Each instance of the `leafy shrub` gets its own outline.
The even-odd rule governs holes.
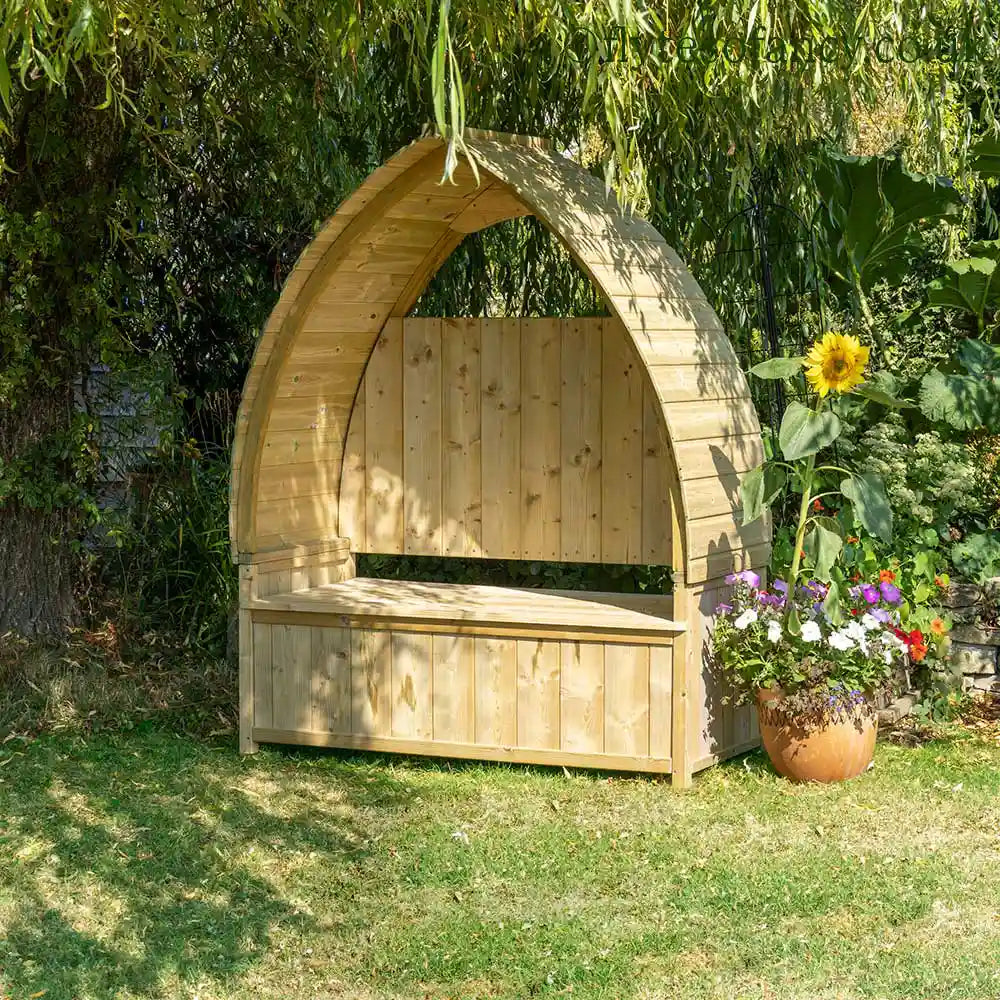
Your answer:
[[[491,585],[504,587],[541,588],[630,593],[669,593],[672,588],[671,569],[665,566],[502,560],[448,557],[405,556],[362,554],[357,559],[357,572],[359,576],[417,581]]]
[[[987,529],[991,514],[983,464],[967,444],[946,440],[934,429],[912,435],[900,414],[888,413],[884,419],[855,435],[845,435],[841,440],[843,460],[860,470],[872,472],[882,477],[893,513],[894,537],[890,546],[868,539],[855,551],[854,564],[860,574],[894,563],[923,584],[916,592],[920,602],[932,594],[934,578],[954,567],[967,576],[976,557],[985,558],[987,546],[981,549],[979,543],[959,547]]]
[[[128,523],[114,534],[119,548],[111,566],[112,580],[121,590],[126,611],[142,628],[163,627],[179,632],[187,644],[217,655],[225,651],[230,613],[238,597],[237,573],[230,559],[228,532],[229,453],[224,449],[204,454],[189,441],[164,447],[135,480],[133,509]]]

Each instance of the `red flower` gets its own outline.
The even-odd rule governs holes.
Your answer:
[[[911,659],[915,662],[919,662],[924,659],[928,651],[928,647],[925,643],[919,642],[911,645],[909,650]]]
[[[918,645],[924,643],[924,636],[921,630],[917,629],[913,629],[909,634],[907,638],[908,642],[912,645]]]
[[[901,629],[895,626],[891,626],[891,629],[894,635],[900,640],[909,644],[909,637],[907,633]]]
[[[824,507],[819,498],[814,498],[812,506],[814,511],[819,512],[824,510]]]
[[[846,542],[849,544],[858,544],[860,540],[857,536],[850,535],[846,537]]]

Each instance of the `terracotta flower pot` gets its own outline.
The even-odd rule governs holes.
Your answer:
[[[812,722],[808,725],[798,722],[794,715],[784,710],[782,691],[760,690],[757,697],[759,723],[763,744],[775,769],[784,776],[797,781],[833,782],[847,780],[864,772],[872,761],[877,731],[877,713],[871,705],[862,705],[840,715],[834,715],[817,725]]]

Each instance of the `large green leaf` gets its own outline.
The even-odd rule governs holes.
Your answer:
[[[819,223],[825,232],[817,245],[832,276],[849,286],[856,271],[862,289],[869,290],[880,279],[894,280],[901,277],[911,254],[919,249],[919,229],[961,211],[962,197],[947,180],[912,173],[904,169],[899,157],[858,157],[830,154],[818,173],[817,180],[823,205]]]
[[[796,401],[792,401],[786,409],[779,432],[779,443],[784,457],[791,461],[811,455],[832,444],[841,432],[841,420],[830,410],[815,411]]]
[[[746,473],[740,485],[740,495],[742,506],[742,518],[743,524],[749,524],[761,517],[764,511],[764,478],[765,466],[762,465]]]
[[[866,531],[888,542],[892,539],[892,512],[887,499],[882,479],[873,473],[866,472],[852,475],[842,481],[840,485],[841,493],[852,503],[859,520]]]
[[[927,284],[927,299],[929,305],[966,311],[974,315],[981,325],[985,314],[995,312],[1000,306],[1000,241],[983,241],[970,246],[968,257],[946,262],[944,275]]]
[[[786,474],[782,468],[769,464],[764,464],[752,470],[745,475],[740,486],[740,493],[742,505],[743,524],[748,524],[758,519],[774,500],[784,487],[786,480]]]
[[[915,405],[908,401],[900,399],[868,383],[863,383],[855,387],[853,392],[872,402],[895,409],[911,408]]]
[[[773,380],[791,377],[800,372],[804,362],[804,358],[800,357],[783,358],[774,358],[760,363],[750,368],[749,373],[759,378]]]
[[[994,137],[987,137],[974,144],[971,148],[972,156],[971,167],[984,177],[1000,177],[1000,140]]]
[[[813,573],[816,578],[824,582],[830,582],[832,568],[843,547],[843,541],[836,521],[830,518],[816,518],[804,541],[804,549],[813,566]]]
[[[921,382],[919,393],[920,410],[930,419],[944,422],[960,430],[1000,426],[1000,376],[993,374],[984,375],[974,374],[948,373],[935,369],[925,374]]]

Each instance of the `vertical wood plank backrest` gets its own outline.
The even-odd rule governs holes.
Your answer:
[[[339,532],[355,551],[371,553],[668,565],[671,561],[671,491],[676,485],[673,458],[657,415],[658,401],[618,320],[597,318],[453,319],[410,318],[388,321],[376,344],[352,415],[341,473]]]

